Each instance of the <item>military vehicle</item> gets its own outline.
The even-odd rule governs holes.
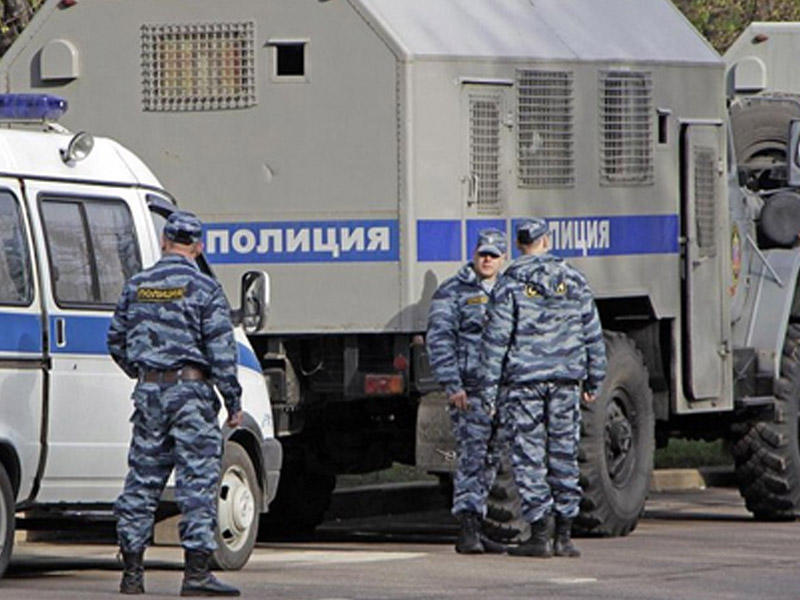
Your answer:
[[[337,474],[379,470],[399,460],[444,473],[452,468],[446,412],[426,364],[424,338],[429,300],[436,287],[470,257],[478,229],[491,225],[512,232],[517,220],[532,215],[548,218],[556,250],[589,276],[607,335],[609,370],[602,396],[584,409],[580,460],[585,493],[579,525],[589,533],[615,535],[631,532],[642,510],[651,477],[654,447],[674,436],[731,439],[743,492],[756,516],[774,518],[792,517],[800,495],[800,459],[797,442],[797,345],[800,340],[800,300],[793,299],[800,259],[788,236],[776,236],[764,222],[784,224],[778,190],[787,187],[777,165],[768,173],[776,187],[761,187],[762,172],[739,168],[728,133],[725,63],[668,0],[434,0],[137,0],[84,0],[66,3],[46,2],[0,62],[3,86],[12,91],[53,90],[75,106],[65,124],[91,121],[98,131],[122,140],[148,162],[178,199],[209,223],[205,238],[209,257],[225,286],[234,290],[244,269],[268,268],[273,288],[269,333],[250,336],[270,384],[276,427],[286,455],[269,527],[295,532],[315,526],[325,511]],[[785,163],[785,142],[771,157]]]

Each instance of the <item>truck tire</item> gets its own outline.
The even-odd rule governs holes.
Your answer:
[[[521,516],[521,501],[513,475],[510,458],[505,451],[501,457],[495,480],[487,499],[487,514],[483,523],[483,531],[490,539],[504,544],[521,542],[530,536],[530,524]]]
[[[598,536],[625,536],[633,530],[644,507],[652,472],[655,444],[654,415],[648,373],[642,355],[630,338],[621,333],[605,332],[608,361],[607,375],[601,392],[593,403],[583,405],[579,459],[583,492],[581,511],[574,525],[575,534]],[[507,455],[502,457],[495,482],[487,501],[487,517],[484,523],[484,533],[494,540],[503,543],[519,542],[529,537],[529,524],[521,518],[521,506],[517,488],[510,470],[510,461]]]
[[[788,124],[790,120],[800,118],[800,96],[786,94],[780,101],[772,100],[768,101],[757,98],[745,99],[733,104],[730,111],[730,117],[737,163],[753,168],[766,168],[772,163],[785,163],[786,149],[788,142]]]
[[[251,459],[244,448],[236,442],[226,441],[223,453],[218,501],[218,523],[215,535],[218,548],[212,555],[212,569],[239,570],[246,564],[257,540],[261,499],[261,491]]]
[[[766,418],[756,418],[734,424],[732,428],[733,438],[731,449],[734,459],[739,489],[748,509],[757,519],[772,520],[793,520],[800,501],[800,450],[798,446],[798,400],[800,395],[800,319],[797,300],[800,295],[796,292],[792,313],[785,338],[780,367],[780,376],[774,385],[775,406],[773,413]]]
[[[0,576],[1,578],[8,565],[12,553],[14,538],[15,527],[14,492],[9,478],[4,467],[0,463]]]
[[[308,537],[323,520],[324,515],[330,504],[336,480],[335,475],[327,470],[314,459],[311,451],[303,444],[290,439],[283,442],[284,460],[276,496],[270,505],[269,512],[261,516],[262,539],[290,538],[299,539]]]
[[[580,514],[575,522],[575,529],[579,534],[597,536],[625,536],[634,529],[643,510],[652,474],[655,443],[654,411],[648,373],[642,355],[632,340],[622,333],[605,332],[608,363],[607,374],[601,391],[593,403],[583,403],[579,460],[583,495]]]

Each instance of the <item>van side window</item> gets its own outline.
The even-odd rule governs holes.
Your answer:
[[[123,201],[71,198],[43,198],[40,203],[49,253],[55,300],[61,305],[115,305],[126,279],[141,269],[141,258],[132,218],[128,208]]]
[[[32,301],[33,291],[29,250],[26,242],[20,208],[14,196],[8,191],[0,190],[0,304],[27,305]]]

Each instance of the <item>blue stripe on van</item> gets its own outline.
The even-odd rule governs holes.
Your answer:
[[[111,320],[110,316],[92,316],[58,315],[49,317],[50,333],[50,349],[53,354],[107,354],[106,338]],[[56,323],[57,319],[64,319],[65,345],[59,347],[56,343]]]
[[[240,342],[238,344],[238,362],[239,366],[251,369],[257,371],[258,373],[262,373],[262,368],[253,350],[248,346]]]
[[[84,316],[69,315],[61,317],[50,317],[51,334],[53,338],[51,346],[53,353],[59,353],[107,355],[107,334],[111,319],[110,317]],[[243,367],[249,368],[261,373],[262,369],[255,354],[252,349],[239,341],[238,345],[238,364]],[[65,333],[66,345],[61,347],[55,346],[55,322],[57,318],[65,319]]]
[[[39,315],[33,314],[7,313],[0,313],[0,352],[13,352],[42,353],[42,334],[41,319]]]

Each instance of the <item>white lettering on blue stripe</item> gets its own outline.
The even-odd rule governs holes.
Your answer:
[[[591,250],[603,250],[611,248],[610,219],[560,219],[549,221],[549,230],[554,250],[580,250],[585,256]]]
[[[321,227],[308,227],[298,226],[281,229],[276,227],[254,229],[249,227],[240,227],[232,229],[208,229],[206,236],[208,254],[217,256],[258,255],[281,253],[288,255],[313,252],[319,254],[327,254],[334,259],[338,258],[344,253],[383,253],[392,251],[392,227],[380,225],[372,226],[338,226],[325,224]]]

